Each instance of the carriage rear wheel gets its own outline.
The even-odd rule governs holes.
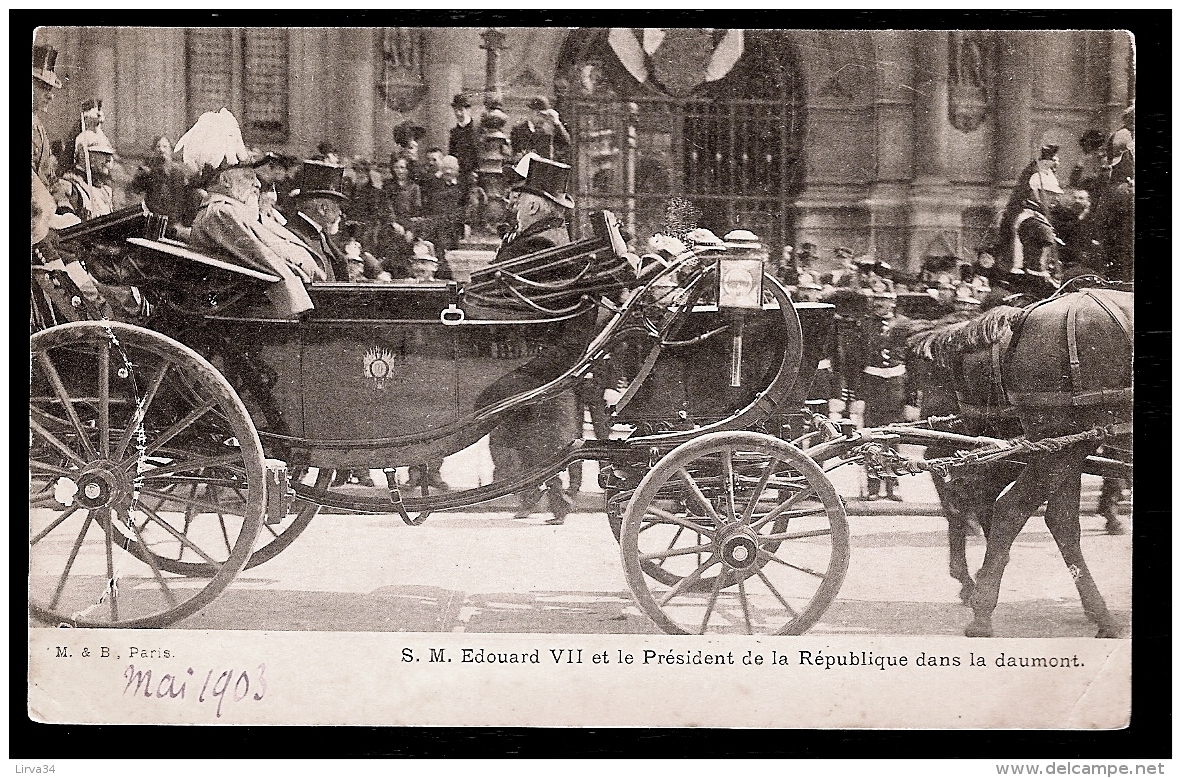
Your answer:
[[[193,350],[156,332],[114,322],[78,322],[40,332],[31,337],[30,424],[30,541],[29,604],[32,615],[53,624],[87,627],[161,627],[195,612],[218,596],[245,566],[259,533],[265,504],[266,477],[262,448],[248,412],[224,377]],[[190,564],[202,569],[199,579],[184,572]]]
[[[849,554],[848,527],[843,503],[822,470],[799,449],[773,436],[747,432],[717,432],[689,441],[670,452],[642,479],[624,514],[620,545],[626,579],[642,610],[668,633],[801,634],[815,624],[835,597],[847,570]]]

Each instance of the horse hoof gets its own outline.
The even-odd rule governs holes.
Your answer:
[[[1096,638],[1113,639],[1121,637],[1121,632],[1119,628],[1113,625],[1107,625],[1105,626],[1101,626],[1096,634]]]
[[[982,624],[974,620],[966,629],[964,633],[966,637],[993,637],[993,631],[990,624]]]
[[[974,587],[972,583],[964,583],[959,593],[959,597],[963,606],[970,606],[971,597],[974,591]]]
[[[1106,522],[1105,527],[1106,533],[1110,535],[1122,535],[1127,534],[1127,528],[1125,524],[1117,518],[1109,517]]]

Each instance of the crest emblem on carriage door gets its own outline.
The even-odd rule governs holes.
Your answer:
[[[375,388],[379,390],[383,389],[386,381],[391,379],[391,375],[396,364],[401,361],[400,356],[388,349],[373,347],[364,355],[364,373],[366,377],[375,382]]]

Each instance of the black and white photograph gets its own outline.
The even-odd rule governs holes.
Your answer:
[[[1113,29],[815,29],[473,25],[232,27],[207,14],[190,26],[38,26],[33,36],[27,717],[44,723],[1121,729],[1132,716],[1132,474],[1137,36]],[[802,696],[783,710],[762,705],[782,695]],[[344,699],[337,683],[366,687]]]

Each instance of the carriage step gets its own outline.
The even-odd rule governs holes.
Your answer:
[[[267,478],[265,524],[270,525],[281,523],[290,512],[295,499],[295,493],[291,485],[289,471],[285,462],[277,459],[266,459],[264,463],[266,468]]]

